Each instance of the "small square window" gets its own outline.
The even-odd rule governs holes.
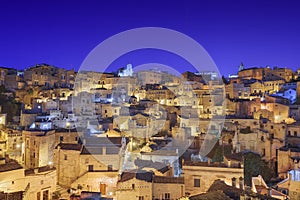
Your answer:
[[[194,187],[200,187],[200,179],[194,179]]]

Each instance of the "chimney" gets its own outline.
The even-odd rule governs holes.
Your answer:
[[[228,166],[229,168],[233,165],[231,165],[231,160],[228,160]]]
[[[242,190],[244,190],[244,181],[243,177],[240,177],[239,180],[239,188]]]
[[[232,179],[232,186],[235,187],[236,187],[236,178],[234,176]]]
[[[106,155],[106,146],[103,146],[102,149],[102,155]]]
[[[38,174],[39,168],[34,168],[34,173],[37,174]]]

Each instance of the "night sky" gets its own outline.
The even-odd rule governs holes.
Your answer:
[[[293,69],[300,68],[300,1],[248,0],[235,1],[231,0],[183,1],[101,1],[28,1],[0,0],[0,66],[11,67],[21,69],[40,63],[47,63],[58,67],[78,69],[88,53],[106,38],[125,30],[141,27],[162,27],[176,30],[185,34],[196,40],[207,50],[222,74],[235,73],[241,61],[246,67],[261,66],[270,66],[289,67]],[[189,68],[189,63],[169,53],[157,51],[147,51],[141,52],[137,51],[121,57],[109,66],[113,69],[124,66],[128,63],[135,65],[157,62],[171,66],[181,71]]]

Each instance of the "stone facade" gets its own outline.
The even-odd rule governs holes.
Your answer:
[[[185,164],[183,167],[183,173],[185,181],[185,188],[187,193],[191,195],[207,192],[209,188],[213,183],[215,180],[219,179],[225,181],[226,184],[231,185],[232,181],[232,177],[233,178],[239,179],[240,177],[244,178],[244,170],[241,168],[235,168],[211,166],[191,165]]]

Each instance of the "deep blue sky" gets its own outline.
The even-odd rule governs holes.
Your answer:
[[[125,30],[139,27],[154,26],[169,28],[182,32],[198,41],[208,52],[216,63],[222,74],[235,73],[240,62],[244,63],[246,67],[257,66],[275,66],[296,68],[300,67],[300,5],[297,1],[253,0],[242,0],[236,1],[232,0],[182,1],[101,1],[26,1],[0,0],[0,66],[12,67],[21,69],[39,63],[48,63],[60,67],[77,69],[90,51],[102,41],[110,36]],[[138,53],[122,59],[115,65],[125,65],[128,61],[135,65],[145,62],[160,62],[178,67],[183,65],[180,60],[175,65],[171,55],[164,54],[160,56],[155,52],[148,55]]]

